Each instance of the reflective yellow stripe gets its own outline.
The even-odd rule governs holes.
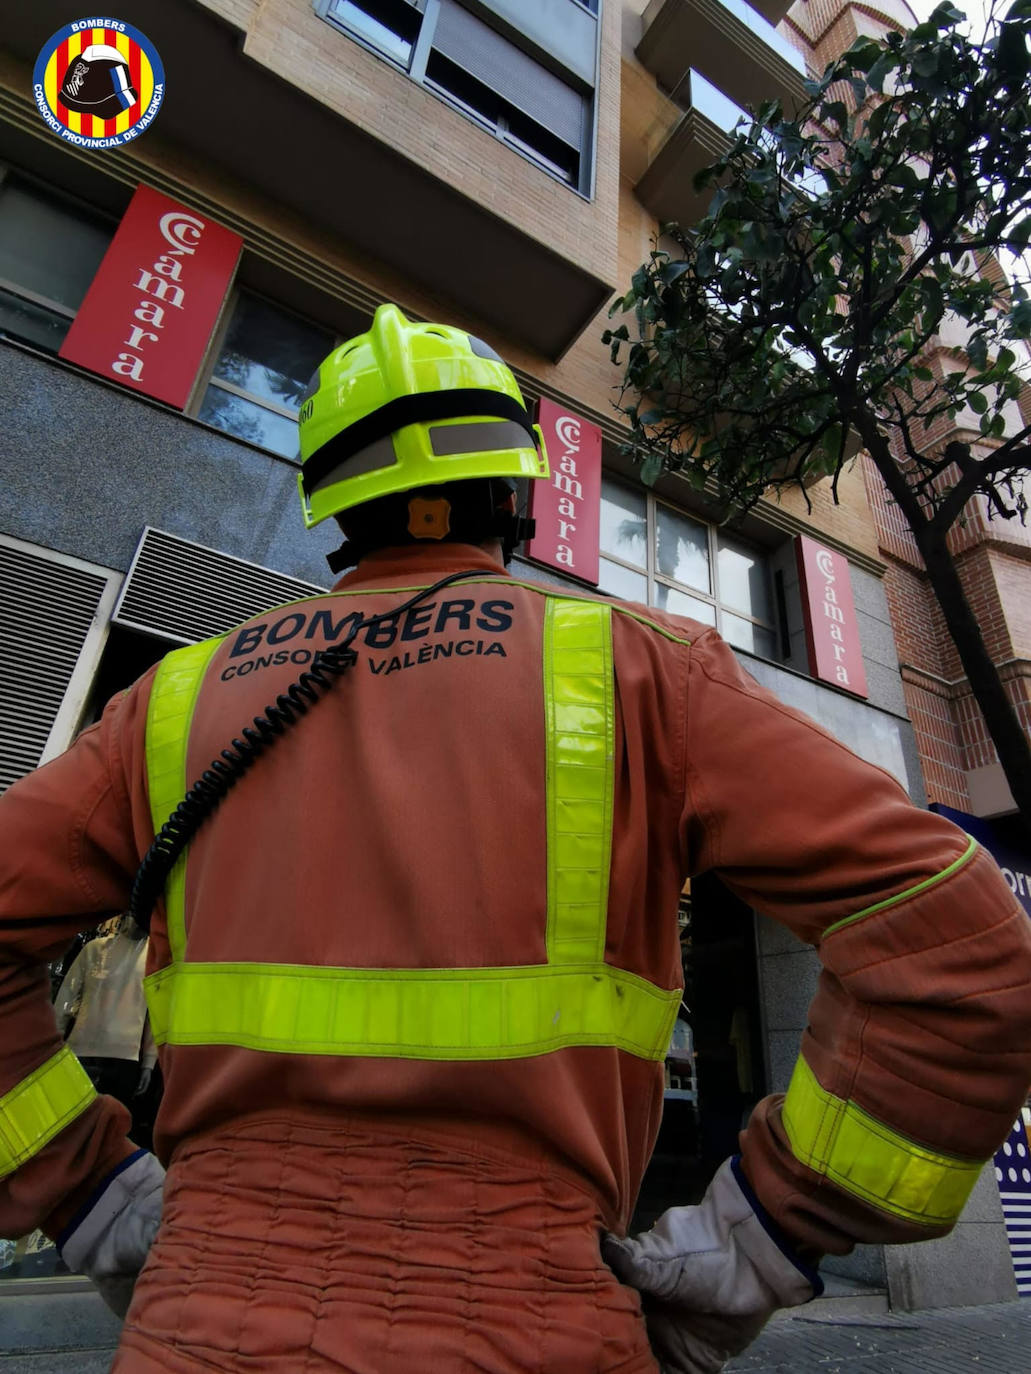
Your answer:
[[[808,1167],[877,1208],[914,1223],[930,1226],[952,1225],[960,1215],[984,1162],[934,1152],[896,1133],[852,1102],[837,1098],[822,1088],[805,1059],[799,1056],[783,1107],[783,1123],[794,1155]]]
[[[37,1153],[66,1126],[87,1108],[97,1095],[81,1064],[66,1046],[0,1099],[0,1178],[5,1177]]]
[[[355,969],[292,965],[190,962],[165,968],[145,980],[153,1032],[158,1043],[238,1045],[253,1049],[304,1054],[382,1056],[440,1060],[486,1060],[534,1056],[572,1045],[616,1046],[646,1060],[664,1058],[681,995],[657,988],[635,975],[602,965],[550,967],[403,969]]]
[[[682,994],[604,964],[614,782],[615,696],[611,640],[611,608],[604,603],[548,597],[544,635],[544,704],[546,720],[547,964],[504,968],[359,969],[241,963],[201,964],[183,962],[183,860],[176,865],[177,885],[166,893],[174,963],[145,980],[152,1027],[159,1044],[228,1044],[277,1052],[464,1060],[527,1057],[574,1045],[614,1046],[651,1061],[664,1058]],[[171,655],[154,686],[148,723],[148,761],[155,826],[170,814],[186,790],[186,739],[201,680],[219,639]]]
[[[182,800],[193,780],[187,777],[187,746],[194,707],[209,661],[226,636],[221,636],[174,651],[163,660],[155,677],[148,706],[146,745],[149,797],[152,820],[156,834]],[[165,901],[168,936],[173,958],[182,959],[185,952],[185,877],[187,856],[185,852],[174,865],[165,887]]]
[[[894,896],[862,910],[831,925],[824,931],[823,938],[855,922],[908,900],[943,881],[961,868],[973,857],[979,846],[976,840],[969,838],[969,842],[963,854],[940,872]]]
[[[549,599],[546,606],[543,649],[547,766],[547,857],[548,911],[547,944],[549,964],[602,961],[604,955],[610,862],[615,727],[610,608],[605,604]]]

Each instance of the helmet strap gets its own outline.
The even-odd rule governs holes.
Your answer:
[[[500,510],[495,512],[493,533],[501,540],[504,562],[506,566],[510,563],[516,547],[525,540],[533,538],[536,527],[536,521],[509,511]]]

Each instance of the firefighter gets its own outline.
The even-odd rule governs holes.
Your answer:
[[[274,609],[215,639],[174,652],[113,702],[66,754],[13,785],[0,804],[0,1236],[42,1227],[125,1317],[115,1374],[192,1374],[196,1371],[617,1371],[713,1371],[748,1343],[773,1311],[813,1297],[821,1255],[945,1235],[1023,1101],[1031,1078],[1031,938],[1026,919],[989,856],[956,827],[912,805],[897,783],[755,684],[712,628],[647,608],[510,577],[504,561],[526,529],[514,512],[513,479],[548,480],[547,456],[510,371],[488,346],[459,329],[415,322],[383,305],[369,330],[324,360],[301,407],[301,499],[308,526],[336,517],[347,538],[336,565],[357,565],[327,594]],[[788,1094],[763,1100],[699,1204],[675,1206],[642,1238],[626,1232],[660,1119],[665,1055],[682,992],[676,904],[686,878],[706,871],[819,950],[823,968]],[[147,996],[165,1084],[151,1156],[126,1140],[126,1110],[94,1090],[56,1033],[45,969],[98,912],[124,908],[147,852],[133,907],[150,925]]]

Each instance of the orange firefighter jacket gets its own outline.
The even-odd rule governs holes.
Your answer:
[[[805,1030],[794,1122],[779,1095],[764,1100],[743,1134],[743,1165],[761,1201],[795,1243],[813,1253],[942,1234],[955,1218],[919,1195],[925,1168],[974,1172],[1003,1139],[1031,1081],[1031,929],[993,861],[948,821],[913,806],[897,782],[754,683],[713,629],[638,606],[615,602],[612,630],[616,706],[611,864],[604,960],[666,990],[681,981],[676,905],[686,877],[711,870],[739,897],[819,949],[823,970]],[[192,778],[334,638],[350,612],[380,613],[451,571],[476,575],[357,638],[358,665],[243,778],[191,844],[185,901],[190,960],[414,969],[522,966],[545,958],[545,750],[540,643],[549,588],[512,579],[482,549],[442,544],[368,556],[331,594],[257,617],[225,638],[204,676],[188,744]],[[234,1045],[164,1044],[159,1053],[166,1086],[154,1138],[162,1162],[243,1116],[267,1109],[389,1115],[391,1122],[460,1121],[471,1137],[531,1146],[591,1192],[604,1226],[626,1226],[655,1139],[662,1107],[663,1065],[614,1046],[580,1045],[494,1062],[274,1053]],[[135,870],[153,837],[144,751],[151,672],[114,701],[67,753],[17,783],[0,800],[0,1101],[59,1051],[45,966],[102,913],[125,908]],[[37,1225],[56,1236],[111,1168],[130,1152],[124,1108],[100,1097],[0,1181],[0,1235],[18,1235]],[[875,1131],[917,1179],[910,1191],[851,1166]],[[153,919],[148,968],[152,974],[171,959],[161,904]]]

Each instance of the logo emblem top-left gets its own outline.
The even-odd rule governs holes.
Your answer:
[[[114,18],[89,19],[73,22],[54,34],[38,53],[33,76],[33,94],[38,111],[53,132],[65,141],[88,149],[118,147],[132,141],[148,128],[160,108],[165,92],[163,64],[153,44],[135,27]]]

